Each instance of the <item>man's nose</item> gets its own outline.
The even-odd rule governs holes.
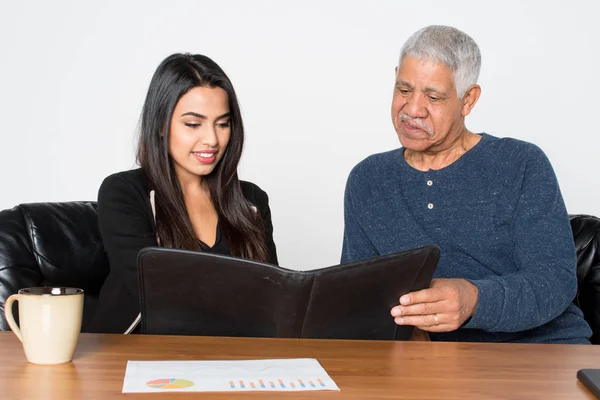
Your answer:
[[[424,95],[420,93],[413,93],[407,98],[406,104],[403,111],[410,116],[414,118],[427,118],[427,101]]]

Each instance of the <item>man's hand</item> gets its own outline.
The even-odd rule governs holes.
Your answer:
[[[464,279],[433,279],[430,288],[406,294],[399,299],[400,304],[390,311],[397,325],[412,325],[424,331],[437,332],[446,332],[458,329],[466,320],[472,316],[476,308],[478,299],[478,290],[476,286]]]

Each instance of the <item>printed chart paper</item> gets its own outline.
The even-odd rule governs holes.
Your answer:
[[[124,381],[122,393],[177,392],[216,392],[239,391],[291,391],[340,390],[316,359],[267,359],[265,360],[205,361],[128,361]]]

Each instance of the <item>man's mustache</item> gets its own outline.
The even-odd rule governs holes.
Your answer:
[[[434,132],[433,128],[432,128],[426,124],[425,124],[421,118],[414,118],[408,115],[408,114],[402,113],[399,117],[401,121],[410,121],[410,126],[415,126],[425,131],[431,136],[433,136],[435,132]]]

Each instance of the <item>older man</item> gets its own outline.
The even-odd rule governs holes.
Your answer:
[[[353,169],[348,179],[345,195],[345,226],[342,263],[432,244],[440,245],[441,256],[431,288],[403,295],[390,313],[398,325],[412,325],[429,332],[432,340],[461,341],[572,343],[588,343],[591,331],[573,300],[577,291],[575,250],[566,210],[554,172],[545,154],[535,145],[519,140],[472,133],[465,126],[465,117],[472,111],[482,91],[477,83],[481,60],[479,49],[471,37],[453,27],[429,26],[413,34],[403,46],[396,75],[391,111],[393,124],[402,148],[368,157]]]

